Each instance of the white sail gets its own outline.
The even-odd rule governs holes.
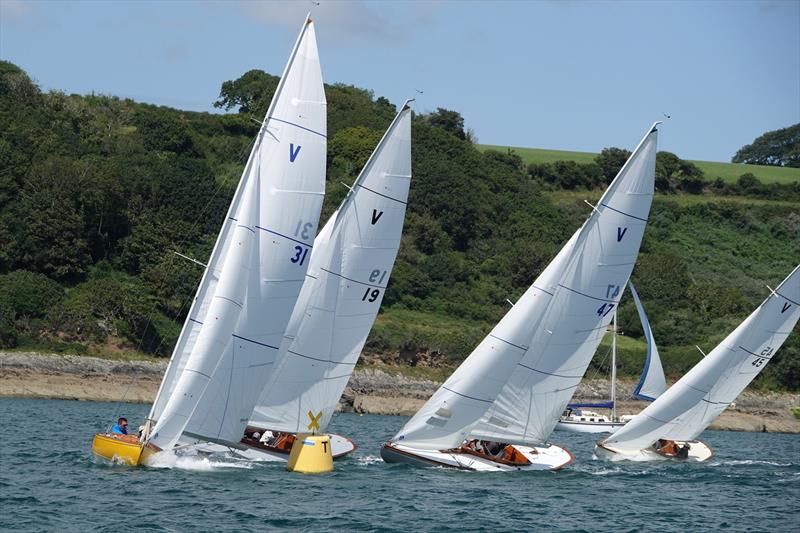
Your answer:
[[[649,322],[637,292],[633,284],[629,282],[630,291],[633,297],[642,326],[647,343],[647,350],[645,362],[642,374],[633,394],[635,398],[648,401],[652,401],[663,393],[667,388],[665,376],[659,354]]]
[[[326,104],[313,24],[308,18],[302,29],[257,138],[192,309],[150,417],[157,421],[149,441],[163,449],[171,447],[185,429],[202,436],[239,441],[249,413],[266,378],[305,276],[324,193],[326,146]],[[239,253],[233,245],[244,241],[246,233],[248,246]]]
[[[792,331],[800,317],[800,266],[798,266],[764,302],[713,350],[683,377],[631,421],[603,442],[619,450],[632,451],[646,449],[659,439],[682,440],[694,440],[736,398],[767,364]]]
[[[610,322],[637,258],[654,192],[657,129],[655,124],[647,133],[601,198],[593,213],[580,232],[570,261],[562,273],[560,281],[528,347],[502,391],[470,434],[475,437],[521,444],[546,441],[582,378]]]
[[[251,425],[290,432],[324,431],[354,368],[380,307],[400,243],[411,176],[411,109],[407,101],[386,132],[343,202],[325,226],[315,245],[308,276],[286,332],[276,366],[251,416]]]
[[[557,286],[562,271],[570,259],[575,242],[581,230],[579,229],[540,275],[502,319],[437,391],[391,440],[415,448],[435,450],[452,448],[459,445],[467,436],[471,427],[478,421],[495,399],[530,344],[530,340]]]

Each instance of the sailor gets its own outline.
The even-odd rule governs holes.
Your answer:
[[[127,419],[123,417],[120,417],[115,425],[111,428],[111,433],[117,435],[128,435],[127,427],[128,423]]]
[[[676,458],[681,459],[683,460],[688,459],[690,449],[690,445],[688,442],[679,448],[676,454]]]
[[[487,452],[491,455],[496,456],[503,452],[505,447],[502,443],[494,441],[489,441],[485,443],[485,448]]]

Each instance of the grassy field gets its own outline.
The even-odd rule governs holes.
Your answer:
[[[793,168],[725,163],[719,162],[691,161],[704,172],[706,179],[710,181],[719,177],[728,182],[734,182],[743,174],[749,172],[753,174],[764,183],[789,183],[800,182],[800,168]],[[561,160],[568,160],[580,163],[589,163],[594,161],[595,153],[528,148],[487,145],[478,145],[479,150],[497,150],[505,152],[510,147],[526,164],[537,163],[550,163]]]

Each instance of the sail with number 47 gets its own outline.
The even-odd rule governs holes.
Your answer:
[[[586,221],[521,299],[422,408],[381,451],[386,461],[432,464],[477,470],[529,470],[561,468],[573,459],[568,452],[557,446],[534,446],[545,442],[582,377],[590,360],[606,329],[636,260],[653,196],[657,129],[655,124],[648,132],[605,192]],[[487,455],[485,441],[493,448],[503,444],[502,450]]]

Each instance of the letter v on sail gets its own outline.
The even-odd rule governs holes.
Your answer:
[[[638,253],[654,190],[657,127],[653,125],[605,192],[587,220],[523,296],[455,372],[420,410],[381,451],[383,460],[487,471],[559,469],[572,461],[572,455],[556,445],[535,446],[546,441],[584,372],[611,319],[623,286],[627,283]],[[617,238],[622,232],[618,228],[627,228],[622,239]]]
[[[127,462],[136,464],[158,451],[171,449],[191,426],[199,435],[226,440],[242,433],[248,416],[267,377],[306,274],[308,263],[305,259],[313,246],[313,229],[317,226],[324,194],[326,151],[326,103],[313,23],[306,18],[258,134],[165,375],[147,421],[138,454],[130,450]],[[114,446],[104,442],[100,450],[95,437],[94,451],[105,457],[114,454]],[[302,235],[294,229],[304,227]]]

